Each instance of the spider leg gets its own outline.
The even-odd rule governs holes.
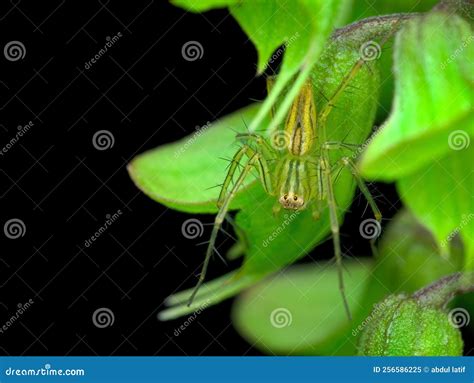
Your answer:
[[[248,150],[248,146],[244,145],[237,151],[230,162],[228,167],[228,171],[220,192],[217,203],[217,206],[220,208],[224,199],[228,189],[232,181],[234,175],[243,157]]]
[[[250,142],[255,142],[259,149],[265,157],[268,160],[276,157],[276,153],[274,149],[261,135],[254,133],[240,133],[235,137],[246,145]]]
[[[313,209],[312,214],[313,219],[317,220],[320,218],[323,207],[323,202],[325,199],[325,190],[323,184],[323,177],[321,164],[319,161],[316,166],[317,175],[316,180],[317,178],[317,195],[316,200],[315,200]]]
[[[350,70],[344,77],[341,82],[336,89],[334,93],[330,98],[320,113],[319,117],[323,124],[324,124],[328,116],[334,107],[338,99],[355,76],[364,64],[364,60],[360,59],[355,62],[355,63]]]
[[[332,110],[339,97],[350,84],[351,81],[366,62],[361,58],[355,62],[350,71],[346,74],[341,82],[336,89],[334,93],[323,109],[320,115],[320,122],[322,134],[322,157],[327,159],[329,161],[328,151],[335,149],[344,149],[359,150],[363,145],[356,145],[342,142],[326,141],[325,129],[327,118]],[[376,204],[367,187],[358,173],[357,168],[349,157],[343,157],[340,161],[344,167],[347,167],[351,172],[357,183],[359,188],[362,192],[367,200],[371,208],[378,223],[380,224],[381,218],[381,214]],[[376,238],[370,240],[371,247],[373,254],[376,254],[375,241]],[[387,40],[390,35],[385,38],[384,42]]]
[[[230,203],[252,169],[257,167],[264,188],[270,192],[272,191],[271,181],[267,163],[261,153],[257,152],[245,145],[235,155],[231,166],[226,177],[219,199],[219,210],[215,219],[205,257],[200,275],[197,283],[188,301],[188,306],[191,305],[198,291],[205,279],[210,259],[216,247],[214,247],[218,233],[229,209]],[[231,179],[244,154],[248,154],[249,158],[232,188],[228,191]]]
[[[242,230],[232,218],[227,214],[225,219],[229,222],[237,235],[238,239],[227,252],[226,257],[229,260],[233,260],[238,258],[244,254],[248,246],[248,241],[246,233]]]
[[[241,164],[242,159],[245,154],[250,158],[253,154],[258,153],[247,145],[243,145],[237,152],[231,160],[227,175],[222,186],[218,199],[217,205],[219,208],[222,206],[223,202],[226,197],[229,187],[233,179],[235,173],[237,169]],[[272,187],[270,178],[270,174],[267,161],[265,158],[265,154],[259,152],[259,156],[258,160],[254,165],[257,169],[259,173],[263,186],[267,193],[272,194]]]
[[[270,76],[266,78],[267,94],[271,94],[270,93],[274,85],[276,80],[276,76]],[[270,116],[273,118],[275,114],[276,106],[277,105],[273,104],[271,110]]]
[[[361,148],[363,145],[347,143],[334,141],[329,141],[323,144],[324,148],[329,150],[346,149],[352,150]]]
[[[382,217],[382,215],[371,193],[364,181],[360,175],[355,164],[350,158],[346,157],[341,157],[340,162],[347,168],[348,168],[356,181],[359,188],[368,202],[370,206],[376,220],[380,228]],[[377,252],[375,245],[375,242],[378,236],[378,235],[370,239],[370,243],[372,252],[376,256]]]
[[[376,220],[380,223],[382,218],[381,213],[373,197],[359,173],[356,166],[352,160],[348,157],[343,157],[340,161],[343,165],[349,169],[357,183],[359,188],[368,202],[372,210]]]
[[[328,205],[331,230],[332,234],[335,257],[338,274],[339,285],[339,289],[342,297],[344,308],[350,321],[352,319],[347,298],[345,293],[345,289],[343,277],[342,256],[339,227],[338,210],[333,187],[334,183],[329,156],[329,147],[325,144],[327,143],[326,132],[326,124],[327,118],[338,98],[363,64],[359,59],[353,66],[350,71],[346,74],[334,93],[321,112],[319,119],[320,132],[322,145],[321,150],[320,166],[321,170],[319,175],[322,185],[324,194]]]
[[[364,66],[371,72],[370,64],[361,56],[353,65],[343,78],[341,82],[336,89],[334,93],[330,98],[325,106],[322,111],[320,117],[324,122],[329,114],[336,104],[337,100],[344,91],[349,85],[351,81],[356,75],[360,69]],[[381,41],[379,45],[382,48],[391,36],[399,29],[394,27],[397,23],[398,25],[403,18],[399,18],[392,26],[393,30],[386,35]]]
[[[342,255],[340,242],[339,223],[337,209],[337,204],[335,198],[330,166],[326,156],[321,157],[322,184],[324,189],[329,210],[330,224],[332,234],[335,256],[336,263],[338,271],[339,287],[342,297],[345,311],[350,321],[351,319],[351,315],[347,298],[345,294],[345,290],[343,276],[342,259]]]

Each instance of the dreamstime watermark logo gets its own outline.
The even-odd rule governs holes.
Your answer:
[[[4,55],[7,60],[12,62],[17,61],[23,59],[26,55],[26,49],[23,43],[19,41],[9,41],[4,47]]]
[[[474,214],[472,213],[468,213],[470,214],[463,214],[461,218],[462,218],[460,223],[446,238],[446,239],[441,242],[441,247],[445,247],[464,227],[468,225],[471,220],[474,219]]]
[[[363,220],[359,226],[359,232],[361,236],[365,239],[374,239],[380,236],[382,230],[381,227],[380,222],[375,219],[372,218]]]
[[[191,61],[189,62],[195,61],[202,58],[204,53],[204,49],[201,43],[197,41],[187,41],[182,47],[181,51],[182,57],[187,61]]]
[[[269,61],[270,64],[273,64],[277,59],[283,55],[283,54],[300,36],[299,32],[297,32],[291,36],[284,44],[284,45],[276,50],[272,55]]]
[[[201,126],[196,126],[196,130],[188,140],[174,152],[174,154],[175,158],[179,158],[191,145],[193,145],[196,140],[211,126],[211,122],[208,121],[205,125]]]
[[[448,314],[448,320],[451,326],[458,328],[463,327],[468,325],[470,321],[470,317],[469,313],[466,309],[462,308],[453,308]]]
[[[282,308],[277,308],[272,311],[270,315],[270,322],[273,327],[278,328],[282,328],[291,326],[293,319],[291,312],[288,309],[280,307]]]
[[[367,62],[368,61],[372,61],[377,59],[380,58],[381,54],[381,48],[379,44],[377,42],[370,40],[361,45],[359,51],[359,55],[362,60]]]
[[[2,156],[8,152],[23,136],[25,134],[31,129],[34,125],[32,121],[29,122],[29,123],[23,126],[19,125],[17,128],[17,131],[14,137],[11,138],[9,142],[4,145],[0,150],[0,155]]]
[[[0,334],[2,334],[6,331],[27,311],[34,303],[33,299],[29,299],[28,302],[24,303],[20,303],[17,305],[17,309],[15,313],[11,316],[8,319],[3,325],[0,329]]]
[[[93,58],[92,58],[84,64],[84,68],[87,70],[91,68],[97,61],[107,53],[108,49],[113,47],[117,42],[123,36],[121,32],[118,32],[117,34],[111,37],[109,36],[106,37],[106,42],[102,48],[95,54]]]
[[[17,239],[24,236],[26,232],[26,226],[24,222],[20,219],[16,218],[14,218],[5,222],[4,227],[4,233],[7,238],[12,239]]]
[[[115,318],[114,313],[108,308],[103,307],[94,311],[92,315],[92,321],[94,325],[98,328],[104,328],[112,326],[114,324]]]
[[[55,377],[60,376],[85,376],[86,372],[84,369],[56,369],[51,367],[51,364],[47,363],[41,368],[24,368],[22,369],[11,367],[6,368],[4,372],[6,376],[16,376],[20,377],[31,376],[51,376]]]
[[[281,225],[278,226],[271,234],[268,238],[263,241],[262,246],[266,247],[283,232],[300,213],[301,212],[300,210],[296,210],[290,214],[285,214],[284,218],[285,218]]]
[[[193,218],[192,218],[183,222],[182,226],[181,227],[181,231],[183,236],[188,239],[194,239],[202,236],[204,231],[204,227],[202,223],[202,222],[197,219]]]
[[[463,51],[473,42],[474,42],[474,35],[470,35],[470,36],[465,38],[461,44],[446,60],[442,62],[440,66],[442,70],[446,69],[446,67],[454,61],[458,56],[462,54]]]
[[[283,150],[287,148],[290,142],[291,138],[290,133],[286,131],[282,130],[277,130],[272,133],[270,138],[271,146],[278,150]]]
[[[86,247],[90,247],[111,225],[118,220],[118,218],[122,215],[122,211],[119,209],[113,214],[108,214],[105,216],[106,220],[102,226],[100,226],[98,230],[90,237],[86,240],[85,239],[84,246]]]
[[[101,151],[109,149],[113,147],[115,143],[115,139],[111,131],[105,130],[99,130],[93,135],[92,140],[93,145],[97,150]]]
[[[466,131],[462,130],[455,130],[449,134],[448,139],[448,146],[452,149],[457,151],[465,149],[469,147],[470,143],[470,137]]]
[[[381,130],[379,127],[375,126],[373,132],[369,138],[361,145],[356,148],[353,152],[351,156],[351,157],[354,161],[358,156],[364,152],[367,147],[375,138],[380,132]]]
[[[356,327],[358,328],[353,329],[352,334],[354,337],[358,335],[378,314],[384,310],[385,310],[386,306],[385,302],[380,302],[382,303],[374,304],[374,308],[370,315],[366,318],[363,320],[361,324]]]
[[[175,337],[178,337],[187,327],[191,325],[194,321],[202,312],[205,309],[210,305],[210,300],[208,299],[201,305],[200,305],[198,309],[193,312],[193,314],[188,317],[179,327],[175,329],[174,334]]]

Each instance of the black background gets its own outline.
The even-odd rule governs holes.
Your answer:
[[[12,40],[22,41],[27,51],[23,59],[11,62],[1,57],[1,121],[0,134],[2,146],[15,136],[18,126],[32,121],[34,125],[0,160],[1,224],[12,218],[23,220],[26,230],[24,236],[13,240],[1,235],[2,268],[7,274],[2,283],[0,310],[5,321],[30,298],[35,302],[1,337],[1,353],[8,355],[256,355],[260,353],[235,332],[229,318],[231,300],[204,311],[178,338],[172,333],[185,319],[162,323],[155,318],[165,297],[175,291],[193,286],[203,258],[202,249],[181,235],[181,225],[189,216],[165,208],[145,196],[133,185],[126,171],[126,164],[139,153],[185,136],[206,123],[238,109],[265,95],[265,79],[255,77],[256,53],[252,44],[224,9],[200,15],[190,14],[159,1],[136,1],[120,5],[110,2],[71,2],[1,2],[1,46]],[[358,223],[366,208],[365,200],[357,196],[342,228],[344,248],[353,255],[368,254],[368,244],[357,235]],[[391,186],[371,186],[387,221],[400,206]],[[184,60],[180,49],[190,40],[201,42],[204,50],[203,58],[192,62]],[[92,136],[101,129],[110,130],[115,140],[112,148],[100,151],[92,145]],[[109,308],[114,314],[114,325],[102,329],[93,325],[92,315],[98,308]],[[115,223],[88,248],[83,243],[106,221],[106,214],[123,213]],[[88,70],[84,65],[119,31],[123,36]],[[219,262],[213,262],[209,279],[229,270]],[[203,222],[212,222],[213,216],[202,216]],[[229,247],[223,237],[218,246]]]

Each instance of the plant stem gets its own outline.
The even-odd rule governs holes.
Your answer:
[[[418,291],[413,294],[413,298],[417,299],[420,304],[427,306],[439,308],[444,308],[455,296],[474,291],[474,273],[463,273],[459,272],[445,277]]]
[[[388,15],[371,17],[357,21],[353,23],[335,30],[330,38],[334,40],[342,39],[340,38],[355,40],[359,42],[372,38],[385,35],[389,32],[393,32],[392,29],[394,26],[397,30],[408,20],[419,17],[423,14],[417,13],[400,13],[396,14],[392,14]]]

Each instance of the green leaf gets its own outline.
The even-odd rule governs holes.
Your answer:
[[[282,70],[284,72],[288,70],[294,73],[301,65],[309,50],[311,40],[315,40],[320,52],[332,29],[340,21],[339,16],[350,7],[351,1],[331,0],[297,0],[290,2],[282,0],[172,0],[173,4],[194,12],[202,12],[215,8],[228,7],[231,13],[256,47],[258,54],[258,72],[262,73],[274,52],[285,43],[285,47],[275,53],[279,57],[285,51],[285,58]]]
[[[379,243],[378,250],[379,255],[374,270],[374,289],[378,289],[388,293],[411,293],[445,276],[462,270],[464,262],[464,256],[461,242],[458,237],[449,242],[450,254],[442,254],[432,233],[415,218],[414,214],[405,208],[399,211],[393,218],[384,230],[383,235]]]
[[[255,9],[255,2],[247,3],[249,7],[245,11],[236,7],[232,8],[237,19],[259,50],[258,72],[261,73],[264,69],[271,53],[281,44],[285,44],[283,61],[276,81],[270,93],[262,105],[258,113],[249,126],[249,130],[254,131],[264,128],[271,132],[277,129],[286,116],[293,100],[309,76],[314,65],[317,61],[333,28],[340,23],[353,1],[329,0],[300,0],[292,2],[287,2],[283,0],[261,2],[266,10]],[[264,118],[278,101],[281,101],[274,117],[268,126],[262,123]],[[289,89],[284,90],[294,77],[295,78]],[[265,14],[264,20],[259,18]],[[279,50],[276,55],[281,55]]]
[[[354,2],[351,19],[357,20],[357,19],[383,15],[394,14],[405,12],[424,12],[428,11],[440,1],[438,0],[399,0],[395,1],[391,0],[375,0],[371,2],[359,1]]]
[[[474,144],[462,150],[453,150],[442,158],[433,162],[428,168],[421,170],[399,180],[397,184],[398,190],[404,203],[412,210],[423,224],[430,229],[444,253],[448,253],[448,246],[456,233],[460,234],[466,248],[466,266],[469,270],[474,268],[474,172],[473,168],[474,160]]]
[[[334,287],[337,282],[337,271],[334,265],[324,262],[314,266],[304,265],[295,266],[275,277],[266,279],[239,296],[233,307],[233,320],[237,330],[249,343],[254,344],[263,352],[269,354],[342,355],[355,355],[359,334],[370,322],[369,314],[374,304],[389,294],[398,293],[410,294],[448,274],[453,273],[462,269],[463,257],[462,246],[456,238],[450,243],[452,251],[449,257],[442,257],[434,239],[430,232],[420,224],[408,210],[401,210],[390,222],[384,230],[378,250],[378,255],[375,261],[366,259],[361,263],[356,259],[345,262],[345,283],[351,306],[353,321],[349,324],[342,318],[339,293]],[[284,308],[290,311],[292,318],[291,326],[280,328],[269,326],[270,313],[277,308]],[[280,309],[282,319],[286,314]]]
[[[176,6],[180,7],[192,12],[199,13],[218,8],[224,8],[233,5],[239,4],[243,0],[171,0],[171,3]]]
[[[409,22],[397,36],[395,51],[396,93],[392,115],[370,142],[360,164],[362,173],[367,177],[386,181],[397,180],[397,185],[403,201],[415,214],[422,224],[430,229],[445,254],[453,231],[460,233],[467,247],[466,266],[470,268],[474,267],[474,201],[474,181],[472,175],[473,156],[470,141],[474,132],[474,35],[469,23],[458,16],[441,12],[432,12],[418,21]]]
[[[227,4],[231,13],[256,47],[258,54],[258,61],[257,70],[259,74],[263,72],[274,51],[275,60],[284,53],[282,65],[279,71],[279,75],[271,92],[262,105],[258,113],[249,125],[249,131],[267,129],[265,119],[279,99],[285,88],[296,73],[300,70],[290,89],[285,95],[273,119],[268,126],[268,131],[272,132],[281,124],[299,90],[310,74],[312,67],[316,62],[333,28],[341,22],[343,17],[347,15],[352,1],[332,0],[297,0],[290,2],[283,0],[266,0],[262,1],[242,0],[237,3],[231,0]],[[205,1],[202,6],[197,7],[193,1],[177,1],[176,4],[191,10],[205,10],[212,6],[223,6],[226,1]],[[281,46],[283,47],[276,51]]]
[[[234,304],[232,315],[233,323],[237,330],[248,342],[267,354],[298,355],[350,355],[355,353],[357,331],[353,333],[354,325],[361,322],[362,317],[366,315],[364,295],[368,285],[372,269],[372,262],[352,260],[344,262],[348,272],[345,279],[349,303],[354,320],[351,324],[345,315],[339,291],[336,287],[338,283],[336,265],[325,262],[314,265],[302,265],[294,266],[273,278],[264,281],[241,294]]]
[[[146,194],[153,199],[169,207],[179,210],[192,213],[213,213],[217,211],[216,203],[220,189],[214,186],[222,183],[225,177],[228,163],[224,158],[231,159],[238,147],[235,138],[236,132],[246,132],[245,121],[249,121],[255,114],[257,109],[257,105],[252,105],[216,122],[210,123],[200,128],[193,134],[177,142],[159,147],[135,157],[128,167],[129,174],[137,186]],[[245,192],[250,186],[253,179],[249,179],[246,183],[247,187],[241,189],[232,204],[232,208],[238,208],[248,204]]]
[[[434,12],[427,15],[421,20],[414,20],[408,23],[397,36],[395,50],[396,93],[392,113],[389,119],[374,137],[364,154],[360,166],[362,173],[369,178],[390,181],[420,170],[436,159],[445,155],[453,144],[455,131],[459,131],[467,137],[474,134],[474,46],[474,34],[468,23],[458,16],[441,12]]]
[[[319,53],[331,31],[339,20],[338,15],[342,10],[341,0],[324,1],[318,0],[299,0],[291,2],[283,0],[265,1],[245,1],[230,7],[231,13],[256,47],[259,55],[257,68],[259,73],[264,70],[273,52],[278,57],[285,51],[284,62],[280,73],[287,71],[294,73],[301,65],[308,53],[311,43],[317,44]],[[275,52],[282,44],[286,44],[284,50]]]
[[[359,356],[462,356],[463,344],[460,329],[448,320],[448,314],[444,309],[426,304],[416,296],[393,295],[380,302],[368,318],[368,323],[360,339]],[[430,286],[431,291],[436,287]]]

